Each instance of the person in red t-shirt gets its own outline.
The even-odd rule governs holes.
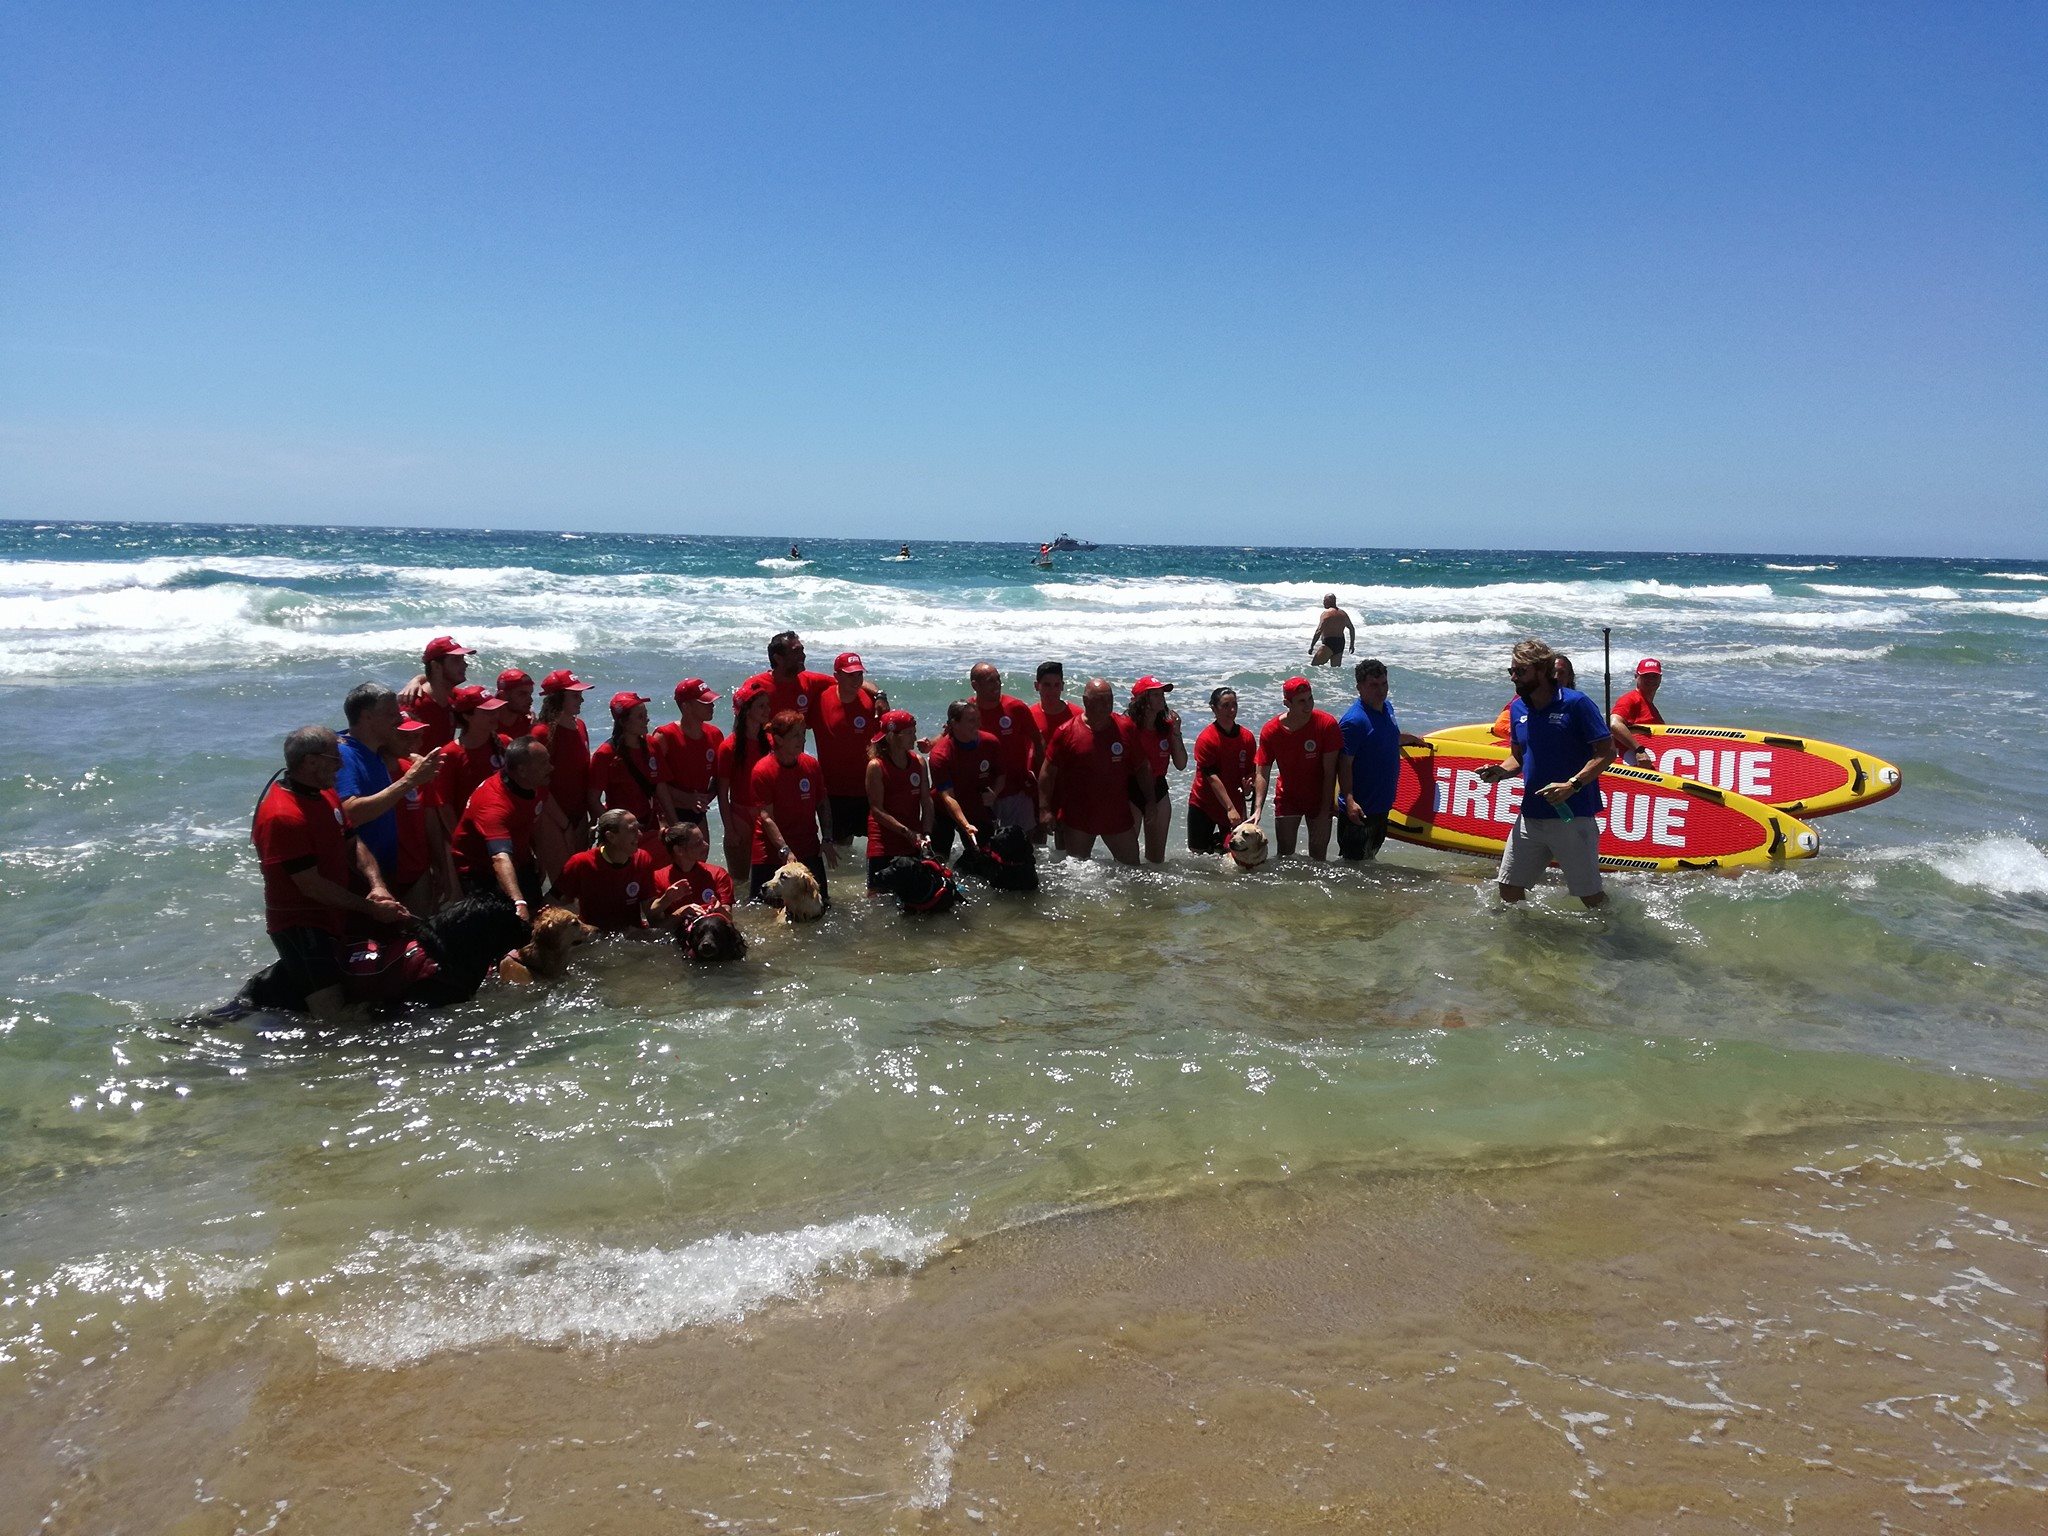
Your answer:
[[[502,670],[497,678],[495,696],[504,702],[505,706],[497,721],[499,732],[507,741],[529,734],[534,723],[532,712],[534,681],[524,670],[515,667]]]
[[[1622,761],[1637,766],[1655,766],[1642,740],[1651,733],[1645,731],[1638,735],[1637,727],[1664,725],[1665,721],[1654,700],[1661,684],[1662,665],[1657,658],[1645,658],[1639,661],[1635,671],[1636,686],[1615,701],[1609,722]]]
[[[970,669],[969,680],[980,715],[982,728],[998,740],[1005,787],[994,805],[994,826],[1030,829],[1036,826],[1036,781],[1034,764],[1042,748],[1042,738],[1031,706],[1002,692],[1002,674],[992,663],[982,662]]]
[[[451,841],[451,852],[466,894],[497,891],[513,902],[521,918],[530,918],[539,901],[542,872],[535,855],[535,834],[544,792],[553,768],[545,743],[531,735],[507,748],[505,767],[471,794]]]
[[[295,992],[303,993],[307,1010],[320,1018],[338,1014],[344,1006],[343,975],[336,945],[345,933],[350,913],[381,923],[407,922],[411,915],[386,887],[374,856],[356,839],[333,787],[342,762],[338,736],[326,727],[312,726],[294,731],[284,739],[284,771],[265,791],[250,829],[263,874],[266,928],[279,955],[279,971]],[[351,886],[360,881],[368,895],[357,895]]]
[[[428,916],[460,894],[460,884],[448,851],[448,831],[434,803],[433,783],[416,774],[410,781],[405,776],[428,757],[411,755],[427,729],[421,722],[407,720],[396,727],[396,740],[380,754],[401,796],[393,808],[397,831],[397,855],[392,888],[416,917]]]
[[[752,785],[752,769],[767,752],[766,729],[771,713],[768,686],[751,679],[733,691],[733,730],[719,747],[716,771],[725,856],[728,868],[750,868],[756,806]]]
[[[967,845],[976,846],[994,826],[994,807],[1005,790],[1001,745],[993,733],[983,730],[979,706],[968,698],[948,705],[947,729],[931,746],[929,766],[935,818],[931,836],[932,856],[942,861],[950,857],[956,832]]]
[[[803,716],[808,730],[813,726],[818,701],[836,685],[833,676],[806,670],[807,657],[803,641],[795,631],[783,631],[770,638],[767,650],[769,670],[746,680],[768,688],[771,715],[793,710]]]
[[[857,652],[840,653],[834,664],[835,685],[816,699],[811,718],[837,842],[846,847],[864,829],[868,817],[866,777],[870,746],[880,737],[879,721],[887,700],[865,684],[865,664]]]
[[[1039,663],[1035,673],[1034,686],[1039,702],[1031,706],[1031,714],[1040,739],[1029,766],[1034,780],[1034,796],[1038,776],[1042,774],[1045,757],[1053,736],[1068,721],[1080,713],[1063,699],[1064,681],[1063,664],[1055,659]],[[1033,842],[1044,843],[1046,831],[1037,824],[1034,813]]]
[[[628,691],[615,694],[609,702],[613,733],[591,753],[587,809],[594,822],[605,809],[625,809],[634,815],[637,825],[652,835],[661,824],[656,749],[649,733],[648,697]],[[654,863],[666,864],[665,844],[657,851],[643,849]]]
[[[1261,819],[1277,771],[1278,791],[1274,798],[1277,853],[1282,856],[1293,854],[1302,819],[1308,818],[1310,858],[1326,861],[1334,811],[1334,793],[1342,734],[1334,717],[1314,707],[1312,687],[1305,678],[1292,677],[1282,686],[1287,712],[1268,721],[1258,736],[1256,801],[1252,820]]]
[[[793,858],[805,864],[817,879],[821,899],[827,899],[827,868],[837,866],[837,852],[820,766],[815,758],[803,751],[805,728],[803,715],[791,709],[773,716],[768,730],[772,751],[753,765],[751,783],[755,806],[750,895],[760,901],[766,883],[781,865]]]
[[[641,826],[631,810],[615,808],[603,811],[596,819],[596,846],[570,856],[552,896],[573,906],[584,925],[594,932],[611,933],[644,932],[648,926],[648,906],[657,893],[653,859],[641,843]]]
[[[440,770],[428,798],[437,808],[444,831],[451,834],[475,788],[502,770],[505,750],[496,724],[507,706],[478,685],[463,684],[450,692],[450,714],[457,733],[456,740],[440,752]]]
[[[934,809],[927,765],[914,750],[916,719],[907,711],[893,710],[882,715],[882,737],[872,744],[866,779],[868,884],[873,891],[877,873],[889,860],[900,856],[929,857]]]
[[[1132,686],[1127,713],[1154,777],[1150,799],[1139,803],[1134,797],[1134,820],[1142,835],[1147,862],[1164,863],[1172,811],[1168,775],[1169,768],[1186,769],[1188,758],[1178,714],[1167,706],[1166,695],[1175,686],[1147,675]]]
[[[407,716],[428,726],[428,733],[423,742],[423,750],[430,751],[453,740],[456,732],[450,706],[451,692],[466,681],[468,657],[476,653],[473,648],[461,647],[451,636],[438,636],[428,642],[423,653],[421,674],[413,679],[399,695]]]
[[[718,753],[726,735],[711,722],[719,695],[703,679],[692,677],[679,682],[673,692],[679,720],[665,724],[653,733],[657,767],[658,802],[665,812],[665,829],[678,820],[692,821],[707,827],[709,810],[718,793]]]
[[[1039,779],[1040,825],[1047,828],[1057,824],[1060,849],[1071,857],[1089,859],[1099,836],[1118,863],[1135,864],[1139,862],[1139,839],[1131,810],[1134,803],[1146,803],[1152,794],[1153,772],[1130,721],[1114,712],[1114,690],[1106,679],[1096,678],[1085,685],[1081,717],[1069,719],[1053,734]]]
[[[588,786],[590,753],[587,728],[580,716],[584,693],[593,685],[578,679],[568,668],[550,671],[540,683],[541,709],[530,736],[546,746],[552,767],[540,824],[539,860],[544,873],[553,880],[569,854],[589,844]]]
[[[1220,686],[1209,695],[1214,721],[1199,733],[1193,753],[1194,771],[1188,802],[1188,848],[1196,854],[1222,853],[1230,831],[1247,818],[1255,801],[1257,748],[1256,736],[1238,723],[1239,701],[1235,690]]]
[[[709,836],[702,824],[691,821],[681,821],[668,828],[663,835],[671,861],[668,867],[655,869],[656,900],[649,914],[655,922],[666,921],[686,906],[730,911],[735,904],[735,886],[727,870],[704,859],[709,850]]]

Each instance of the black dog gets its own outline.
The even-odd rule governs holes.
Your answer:
[[[959,884],[952,870],[938,860],[899,856],[887,861],[871,878],[870,887],[895,894],[903,912],[923,914],[949,910],[962,899]]]
[[[965,847],[954,860],[954,868],[961,873],[981,880],[1001,891],[1035,894],[1039,888],[1039,874],[1029,836],[1022,828],[1003,827],[981,838],[978,844]]]
[[[470,1000],[502,957],[529,941],[529,926],[502,895],[487,894],[462,898],[418,923],[410,933],[395,927],[382,930],[376,941],[339,942],[348,1001],[398,1006],[443,1007]],[[201,1023],[228,1023],[258,1011],[305,1012],[307,1000],[283,974],[282,966],[275,964],[249,978],[232,1001],[198,1018]]]

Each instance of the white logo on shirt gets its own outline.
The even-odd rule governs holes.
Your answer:
[[[334,818],[338,825],[345,825],[345,820],[343,810],[337,806],[333,812]]]
[[[717,899],[716,889],[708,887],[700,890],[700,902],[707,905],[715,903]]]
[[[984,759],[980,761],[979,770],[984,773],[988,772],[991,765],[989,760]]]
[[[629,898],[635,897],[639,894],[640,886],[636,880],[635,882],[629,882],[625,889],[625,893]]]
[[[1314,754],[1317,750],[1317,744],[1314,738],[1307,738],[1304,743],[1303,750],[1305,754]]]
[[[1120,742],[1112,742],[1110,751],[1113,757],[1120,757],[1124,751],[1124,745]]]
[[[796,697],[795,703],[798,710],[806,710],[808,706],[808,696],[800,692]]]
[[[801,794],[808,795],[811,791],[811,781],[807,778],[801,778],[798,782],[798,787]]]
[[[999,716],[999,729],[1004,732],[1008,732],[1012,730],[1013,726],[1013,720],[1007,715]]]
[[[922,780],[920,775],[913,772],[909,777],[909,783],[912,788],[916,788],[921,787]]]
[[[867,719],[863,716],[856,716],[852,722],[856,731],[865,730],[867,723]]]

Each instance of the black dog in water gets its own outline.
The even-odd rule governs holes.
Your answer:
[[[936,860],[899,856],[886,861],[870,880],[872,888],[895,894],[905,913],[930,913],[949,910],[962,899],[959,884],[951,869]]]
[[[397,927],[383,929],[374,941],[338,941],[349,1002],[440,1007],[470,1000],[502,957],[528,942],[531,930],[505,897],[489,894],[462,898],[422,921],[409,933]],[[275,964],[249,978],[232,1001],[199,1018],[198,1023],[228,1023],[258,1011],[305,1012],[306,999],[283,974],[281,966]]]
[[[964,847],[954,860],[954,867],[958,872],[984,881],[1000,891],[1034,893],[1039,890],[1039,875],[1029,835],[1021,828],[1003,827],[982,838],[979,844]]]

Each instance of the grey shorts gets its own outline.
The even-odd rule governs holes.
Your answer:
[[[1603,889],[1597,854],[1599,828],[1596,816],[1586,815],[1567,820],[1517,816],[1509,835],[1499,867],[1499,884],[1526,889],[1542,884],[1547,865],[1553,861],[1561,868],[1569,893],[1580,898],[1601,893]]]
[[[1037,823],[1037,801],[1034,794],[1018,792],[1002,795],[993,806],[994,825],[999,828],[1012,827],[1027,831],[1035,830]]]

